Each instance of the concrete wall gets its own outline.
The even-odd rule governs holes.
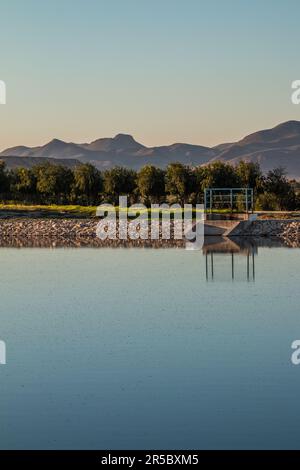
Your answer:
[[[225,236],[241,223],[239,222],[241,221],[233,220],[205,220],[204,229],[204,234],[207,236]]]

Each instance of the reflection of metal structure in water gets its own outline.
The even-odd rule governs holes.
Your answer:
[[[255,281],[255,268],[254,253],[246,253],[246,279],[248,282]],[[214,281],[215,273],[215,265],[214,254],[213,252],[209,253],[206,253],[206,277],[207,281]],[[231,253],[231,278],[233,282],[235,279],[235,268],[234,253]]]
[[[211,243],[203,246],[203,252],[206,258],[205,262],[206,268],[206,281],[213,281],[221,275],[218,280],[222,281],[226,281],[226,274],[230,276],[231,281],[237,280],[251,282],[255,282],[255,256],[257,253],[257,248],[254,246],[248,246],[242,247],[238,245],[230,239],[224,239],[219,243]],[[242,260],[242,263],[239,263],[240,273],[236,273],[237,260]]]
[[[253,195],[253,188],[206,188],[204,191],[204,201],[205,211],[211,211],[215,209],[230,209],[231,211],[236,210],[239,212],[246,212],[253,211],[254,204]]]

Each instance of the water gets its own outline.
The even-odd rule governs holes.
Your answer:
[[[300,303],[299,280],[300,249],[261,247],[254,251],[255,277],[247,276],[247,255],[234,254],[235,276],[232,280],[232,255],[214,253],[214,280],[206,270],[206,257],[202,252],[170,249],[161,250],[129,249],[25,249],[4,248],[0,250],[0,310],[1,314],[0,339],[5,340],[7,348],[7,364],[0,367],[0,448],[5,449],[112,449],[153,448],[160,449],[299,448],[300,384],[300,368],[291,364],[291,342],[300,338]]]

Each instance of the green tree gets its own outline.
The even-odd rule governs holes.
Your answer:
[[[71,170],[61,165],[54,165],[47,162],[47,163],[34,167],[34,172],[37,182],[36,184],[37,192],[41,195],[43,202],[56,203],[64,203],[68,201],[73,183],[73,174]]]
[[[73,172],[73,191],[77,201],[80,203],[96,204],[99,199],[99,193],[101,193],[103,186],[103,182],[101,172],[97,170],[94,166],[88,163],[81,164],[76,166]]]
[[[211,187],[220,188],[230,188],[239,187],[240,183],[239,178],[233,166],[227,163],[221,161],[217,161],[204,167],[204,173],[202,181],[202,189]]]
[[[272,170],[268,172],[265,182],[265,192],[275,194],[278,202],[278,208],[281,210],[291,210],[295,209],[296,205],[296,196],[294,188],[292,184],[287,180],[285,170],[281,167]]]
[[[137,176],[135,171],[133,170],[121,167],[116,167],[108,170],[104,173],[104,192],[113,202],[117,203],[119,196],[124,195],[133,197],[134,193],[136,189],[136,180]]]
[[[256,200],[255,209],[259,211],[272,211],[279,210],[278,200],[277,196],[273,193],[268,193],[264,192],[264,193],[259,194]]]
[[[236,173],[240,183],[239,184],[243,187],[252,188],[257,191],[261,191],[263,188],[263,176],[260,167],[258,163],[250,162],[240,161],[236,168]]]
[[[166,192],[171,195],[176,197],[177,200],[183,205],[188,196],[193,190],[192,186],[193,176],[190,168],[180,163],[170,163],[167,167],[165,178],[166,184]]]
[[[6,170],[6,166],[4,162],[0,160],[0,194],[5,195],[9,190],[9,176]]]
[[[199,166],[194,169],[193,173],[194,179],[194,192],[196,196],[195,201],[192,202],[195,203],[193,202],[199,203],[203,203],[204,201],[204,190],[206,186],[205,185],[205,180],[207,173],[205,167],[201,166]]]
[[[17,168],[11,171],[11,180],[10,189],[13,196],[18,199],[32,199],[36,192],[36,178],[32,169],[22,168]]]
[[[158,202],[165,193],[164,171],[151,165],[146,165],[138,172],[137,177],[137,186],[140,194],[144,202],[150,204],[153,202]]]

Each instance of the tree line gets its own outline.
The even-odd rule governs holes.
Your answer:
[[[130,203],[142,202],[147,205],[164,202],[175,203],[203,203],[203,192],[205,188],[212,187],[225,188],[236,187],[253,188],[255,196],[255,209],[260,210],[291,210],[300,209],[300,198],[298,194],[296,182],[288,180],[282,168],[277,168],[264,175],[261,170],[259,164],[241,161],[236,167],[225,162],[217,161],[206,166],[191,167],[178,163],[169,164],[165,170],[150,165],[146,165],[138,171],[122,167],[117,167],[101,172],[89,163],[80,164],[73,169],[60,165],[54,165],[47,162],[37,165],[30,169],[26,168],[6,169],[4,162],[0,162],[0,197],[3,202],[12,201],[25,203],[46,204],[66,204],[97,205],[104,202],[117,203],[120,195],[127,195]]]

